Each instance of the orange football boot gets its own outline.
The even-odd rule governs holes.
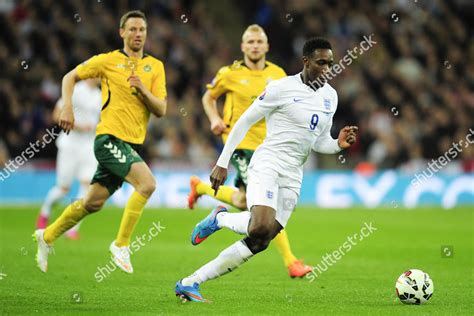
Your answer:
[[[294,260],[288,267],[288,272],[290,277],[293,278],[298,277],[302,278],[303,277],[307,274],[313,271],[313,267],[304,264],[302,260]]]
[[[189,209],[193,209],[194,208],[194,204],[198,199],[201,195],[198,194],[196,190],[197,185],[201,182],[201,179],[199,177],[195,176],[191,176],[190,181],[190,192],[188,196],[188,205]]]

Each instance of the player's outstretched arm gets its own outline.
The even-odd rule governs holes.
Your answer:
[[[252,105],[246,110],[238,120],[235,125],[232,129],[227,140],[222,152],[216,164],[216,165],[226,169],[229,163],[232,154],[237,146],[244,138],[249,128],[259,121],[264,118],[264,115],[261,113]]]
[[[166,114],[167,106],[167,100],[165,99],[161,99],[155,96],[148,90],[146,90],[146,92],[141,94],[143,98],[143,101],[150,112],[154,114],[155,116],[160,117],[164,116]]]
[[[81,80],[78,75],[76,69],[73,69],[64,76],[62,82],[62,99],[64,103],[62,110],[59,116],[59,124],[60,128],[64,130],[68,134],[74,127],[74,117],[72,101],[72,95],[74,90],[74,86],[77,81]]]
[[[355,126],[346,126],[340,130],[339,135],[337,139],[333,139],[330,133],[332,123],[327,126],[325,130],[322,134],[312,146],[312,149],[316,152],[326,154],[334,154],[340,152],[340,151],[349,147],[356,141],[356,135],[358,128]]]
[[[253,104],[241,116],[232,129],[222,152],[216,164],[211,173],[210,178],[211,184],[216,194],[220,185],[222,185],[227,177],[227,169],[231,156],[238,144],[242,141],[250,127],[265,117],[264,115],[257,110]]]
[[[60,116],[63,108],[64,107],[64,103],[62,98],[60,98],[56,103],[55,107],[52,114],[52,118],[55,123],[59,124],[60,120]],[[74,122],[74,124],[73,129],[77,131],[83,132],[87,132],[91,131],[96,127],[92,125],[81,125]]]
[[[338,139],[333,139],[330,133],[332,126],[332,119],[331,117],[331,122],[327,125],[325,129],[317,139],[315,143],[313,143],[312,147],[313,151],[320,153],[327,154],[334,154],[340,152],[342,149],[339,145]]]
[[[62,98],[59,98],[55,105],[55,107],[52,114],[52,119],[55,123],[59,123],[60,116],[62,109],[64,105]]]
[[[218,136],[222,134],[225,130],[226,126],[223,120],[219,114],[217,108],[217,100],[211,94],[209,90],[206,91],[202,98],[202,103],[206,114],[210,121],[211,125],[211,130],[214,135]]]
[[[261,120],[279,107],[280,103],[279,97],[280,91],[276,85],[270,82],[258,98],[256,98],[252,104],[240,117],[231,131],[221,154],[211,175],[211,180],[215,191],[225,181],[225,177],[219,176],[224,174],[227,175],[227,168],[231,157],[238,144],[241,143],[250,127]]]

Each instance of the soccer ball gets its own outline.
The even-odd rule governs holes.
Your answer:
[[[428,274],[420,270],[416,269],[410,269],[402,274],[398,279],[395,285],[396,289],[396,293],[401,302],[405,304],[417,304],[417,305],[426,303],[431,297],[433,293],[434,289],[433,281],[430,278]]]

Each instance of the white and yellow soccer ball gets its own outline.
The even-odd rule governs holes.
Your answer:
[[[428,274],[418,269],[410,269],[402,274],[397,280],[395,285],[396,289],[396,293],[401,302],[407,304],[417,304],[417,305],[426,303],[430,299],[433,294],[434,289],[434,285]]]

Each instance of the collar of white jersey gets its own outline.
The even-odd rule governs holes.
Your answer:
[[[324,85],[315,90],[311,86],[304,83],[303,80],[302,76],[302,72],[301,72],[296,75],[298,81],[306,87],[312,91],[315,92],[320,89],[324,88],[327,84],[327,82],[324,83]]]

